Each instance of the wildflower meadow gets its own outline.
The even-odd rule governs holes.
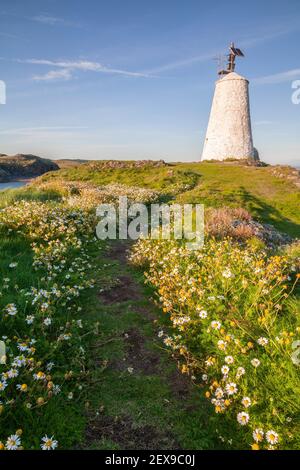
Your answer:
[[[189,375],[194,384],[210,403],[213,411],[212,419],[219,439],[233,449],[299,449],[299,362],[293,359],[294,347],[300,338],[299,302],[294,295],[298,277],[295,260],[289,260],[286,256],[273,255],[260,248],[251,245],[241,246],[229,238],[221,240],[211,238],[206,241],[204,248],[195,252],[187,250],[183,244],[173,241],[140,240],[134,248],[131,257],[132,264],[146,267],[146,281],[154,287],[158,302],[170,321],[170,326],[160,331],[159,335],[176,360],[182,373]]]
[[[89,182],[61,180],[46,181],[42,178],[23,189],[5,192],[1,197],[0,224],[2,258],[0,264],[2,282],[0,290],[2,356],[0,367],[0,450],[35,449],[50,450],[70,448],[83,439],[82,433],[87,425],[95,383],[101,385],[93,420],[97,420],[107,410],[124,415],[136,403],[136,421],[140,419],[140,401],[145,393],[144,411],[149,406],[148,417],[157,426],[163,412],[166,420],[175,420],[174,428],[192,448],[211,448],[215,435],[222,449],[299,449],[300,404],[299,399],[300,326],[299,317],[299,245],[258,223],[245,209],[225,207],[208,211],[204,247],[189,251],[184,241],[140,239],[130,243],[130,250],[119,258],[115,268],[109,254],[102,255],[107,245],[95,237],[97,204],[115,203],[120,195],[126,195],[129,200],[148,204],[166,197],[167,192],[112,183],[103,186]],[[103,356],[94,358],[94,338],[100,338],[96,349],[138,336],[143,313],[131,312],[132,305],[139,305],[138,286],[133,287],[128,272],[122,265],[128,256],[134,276],[143,276],[148,287],[142,298],[149,304],[149,296],[154,294],[156,306],[155,334],[170,363],[176,363],[180,372],[197,393],[192,403],[197,410],[205,405],[205,436],[199,425],[199,411],[189,416],[178,400],[171,414],[159,404],[166,390],[155,375],[148,377],[151,360],[140,343],[123,354],[118,346],[115,351],[103,348]],[[116,308],[119,316],[120,305],[129,319],[108,317],[110,309]],[[92,304],[95,313],[100,308],[101,316],[88,317],[87,312]],[[144,370],[146,379],[139,378],[137,370]],[[140,353],[144,365],[134,362]],[[126,273],[119,278],[117,269],[125,269]],[[100,443],[108,449],[110,440]],[[120,389],[116,396],[111,384]],[[118,422],[118,415],[111,418],[113,424]],[[120,366],[115,361],[124,355]],[[162,403],[170,403],[170,398],[165,397]],[[92,371],[98,370],[96,381]]]

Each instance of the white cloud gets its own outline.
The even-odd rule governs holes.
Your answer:
[[[167,71],[191,65],[195,63],[197,63],[204,62],[210,60],[215,56],[217,52],[215,51],[210,53],[209,53],[180,60],[165,64],[152,69],[147,71],[146,73],[153,74]]]
[[[36,81],[49,81],[66,80],[70,80],[72,77],[71,71],[67,69],[64,69],[60,70],[52,70],[43,75],[36,75],[31,78]]]
[[[52,26],[61,25],[77,27],[80,27],[79,23],[73,22],[69,20],[67,20],[63,18],[53,16],[45,13],[46,14],[42,14],[31,17],[29,19],[33,21]]]
[[[150,77],[150,75],[148,74],[117,69],[108,67],[98,62],[87,61],[83,60],[75,61],[55,61],[44,59],[30,59],[26,60],[18,60],[18,62],[37,65],[42,65],[60,68],[64,70],[52,70],[46,74],[41,76],[36,76],[32,79],[39,80],[46,80],[50,81],[53,80],[62,79],[67,80],[72,78],[72,71],[77,70],[83,71],[85,72],[89,71],[112,74],[117,74],[132,77]]]
[[[276,84],[285,82],[300,78],[300,68],[296,69],[294,69],[274,74],[266,76],[255,78],[251,80],[251,83],[256,84]]]

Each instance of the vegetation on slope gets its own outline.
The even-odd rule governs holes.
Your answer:
[[[299,449],[300,414],[299,391],[299,364],[294,346],[300,338],[299,302],[294,296],[294,289],[300,274],[295,273],[297,267],[284,256],[274,256],[252,245],[241,246],[230,239],[220,240],[208,239],[201,250],[193,252],[185,248],[184,244],[174,241],[140,240],[134,247],[131,259],[134,264],[144,266],[147,281],[154,287],[160,304],[171,322],[171,328],[162,334],[165,343],[176,357],[183,374],[188,374],[211,404],[215,414],[215,425],[223,441],[235,449],[291,449]]]
[[[186,297],[194,285],[192,280],[208,277],[213,263],[203,258],[199,266],[189,254],[178,261],[179,246],[155,246],[149,252],[140,244],[136,253],[151,264],[150,280],[160,293],[160,300],[170,302],[164,314],[148,304],[152,289],[144,290],[141,286],[143,276],[126,265],[125,247],[116,242],[110,247],[94,239],[94,207],[99,202],[113,202],[124,190],[130,199],[148,202],[162,200],[205,203],[209,207],[247,207],[251,213],[293,235],[299,234],[299,215],[295,207],[299,197],[295,182],[274,174],[267,168],[250,168],[212,164],[144,164],[137,167],[130,162],[112,166],[100,162],[98,166],[89,164],[44,175],[28,186],[17,190],[9,190],[0,194],[1,220],[1,247],[5,254],[0,262],[2,283],[0,305],[3,313],[0,324],[1,334],[8,346],[8,364],[1,366],[2,395],[0,399],[1,447],[13,447],[38,448],[58,444],[60,448],[82,447],[87,448],[215,448],[219,445],[237,448],[250,448],[251,433],[258,429],[264,432],[264,443],[254,440],[252,446],[264,447],[298,448],[297,427],[299,422],[296,366],[288,361],[292,339],[297,339],[298,303],[294,298],[289,304],[281,292],[287,265],[296,267],[297,245],[291,245],[277,261],[275,277],[272,269],[261,276],[270,283],[279,281],[258,303],[255,292],[259,287],[260,274],[248,268],[246,257],[252,258],[252,251],[264,259],[264,239],[258,240],[251,217],[244,210],[209,212],[209,234],[219,238],[212,249],[221,253],[216,259],[234,274],[231,288],[222,292],[222,281],[231,282],[231,275],[220,279],[221,271],[217,269],[214,297],[220,296],[213,314],[219,316],[226,336],[237,335],[241,343],[253,343],[254,347],[247,346],[245,355],[232,349],[227,353],[235,360],[230,373],[238,366],[248,370],[253,351],[263,366],[258,372],[260,382],[255,382],[252,371],[246,384],[237,383],[238,393],[225,398],[209,397],[220,401],[215,416],[204,396],[205,390],[211,394],[226,385],[220,372],[222,353],[215,344],[222,327],[209,335],[195,315],[199,306],[194,297]],[[193,318],[192,326],[188,321],[173,352],[183,374],[181,381],[160,339],[174,338],[173,320],[178,319],[175,331],[184,316]],[[171,255],[171,268],[182,272],[181,281],[166,287],[170,273],[167,261]],[[210,371],[202,370],[207,352],[216,359]],[[274,368],[285,371],[285,386],[272,372]],[[39,299],[33,303],[35,292],[50,292],[48,300]],[[240,432],[241,419],[251,422],[245,434]],[[263,346],[254,342],[258,333],[269,341]],[[83,291],[92,278],[96,277],[96,289]],[[224,234],[234,238],[230,249],[224,245]],[[248,323],[245,336],[239,329],[245,315]],[[231,221],[242,218],[246,223],[232,229]],[[58,290],[66,291],[62,301],[51,294]],[[61,342],[60,335],[72,332],[72,339]],[[276,343],[276,334],[280,340],[274,354],[268,345]],[[88,255],[94,266],[81,268]],[[223,222],[217,232],[213,222],[216,217]],[[224,305],[228,307],[234,326],[228,322]],[[246,408],[243,413],[237,422],[238,406]],[[273,314],[276,295],[280,313]],[[75,353],[79,346],[85,350],[84,357]],[[250,397],[250,410],[241,401]],[[180,285],[185,293],[183,303],[178,304],[181,297]],[[190,389],[188,385],[190,379],[198,386]],[[205,304],[200,308],[210,313],[209,306]],[[47,371],[47,365],[53,362],[57,365]],[[225,420],[224,408],[230,401]],[[273,408],[268,399],[277,400]],[[198,381],[204,373],[208,379]],[[243,248],[249,238],[249,249]],[[161,274],[155,277],[159,265]],[[195,348],[195,333],[199,341]],[[52,440],[40,441],[54,435]]]
[[[158,166],[149,164],[141,167],[135,167],[131,165],[110,168],[100,163],[96,167],[92,162],[79,167],[47,174],[41,177],[41,181],[47,181],[55,179],[61,179],[75,181],[84,181],[102,185],[116,182],[130,186],[136,186],[160,190],[170,198],[181,203],[204,203],[206,208],[228,206],[245,208],[256,218],[266,223],[273,224],[276,228],[293,236],[299,236],[300,230],[300,215],[299,211],[300,199],[300,191],[295,181],[291,180],[281,172],[274,173],[274,167],[249,167],[216,163],[198,163],[166,164]]]
[[[93,237],[94,219],[85,193],[82,198],[69,193],[66,199],[65,186],[59,191],[38,190],[29,186],[23,189],[3,192],[0,196],[2,206],[0,244],[3,255],[0,261],[1,288],[0,303],[1,311],[0,334],[6,345],[7,362],[0,366],[1,377],[0,406],[0,449],[79,448],[105,449],[166,448],[215,448],[218,444],[213,431],[207,432],[207,408],[187,379],[182,378],[165,351],[161,349],[158,335],[157,319],[161,313],[149,304],[148,296],[142,286],[142,275],[136,276],[126,263],[125,245],[114,251]],[[156,196],[153,191],[131,189],[127,187],[130,197],[136,200]],[[109,193],[108,187],[104,195],[107,201],[113,200],[117,191],[114,185]]]

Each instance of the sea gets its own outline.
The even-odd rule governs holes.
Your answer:
[[[18,188],[23,186],[27,184],[29,182],[27,181],[10,181],[12,182],[0,183],[0,191],[6,190],[7,189]]]

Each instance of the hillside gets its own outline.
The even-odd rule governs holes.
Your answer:
[[[0,154],[0,182],[6,182],[10,181],[14,179],[25,178],[30,178],[39,176],[49,171],[54,171],[59,169],[59,166],[53,161],[29,154],[30,155],[19,154],[11,156]]]
[[[107,184],[116,182],[130,186],[137,186],[162,191],[168,198],[184,203],[204,203],[206,207],[219,207],[226,206],[246,208],[257,219],[274,225],[277,229],[293,236],[299,236],[300,230],[300,222],[299,205],[300,201],[299,178],[299,171],[290,167],[280,166],[251,167],[232,164],[212,163],[180,163],[168,164],[162,161],[158,162],[123,162],[97,161],[80,165],[75,168],[65,169],[42,176],[38,181],[48,181],[56,179],[91,182],[95,184]]]
[[[247,167],[231,163],[166,164],[162,161],[97,161],[44,174],[20,189],[12,189],[0,192],[0,275],[3,280],[0,295],[0,335],[8,345],[7,363],[2,366],[1,416],[0,449],[8,449],[13,439],[17,448],[39,449],[47,444],[48,448],[73,449],[255,449],[299,449],[299,376],[294,347],[300,340],[299,293],[299,243],[258,222],[245,209],[264,221],[294,236],[299,235],[299,174],[289,167]],[[148,204],[160,201],[202,202],[207,207],[222,207],[205,211],[205,245],[199,250],[189,250],[185,240],[101,240],[95,237],[96,207],[101,203],[117,203],[119,195],[126,195],[130,201]]]

